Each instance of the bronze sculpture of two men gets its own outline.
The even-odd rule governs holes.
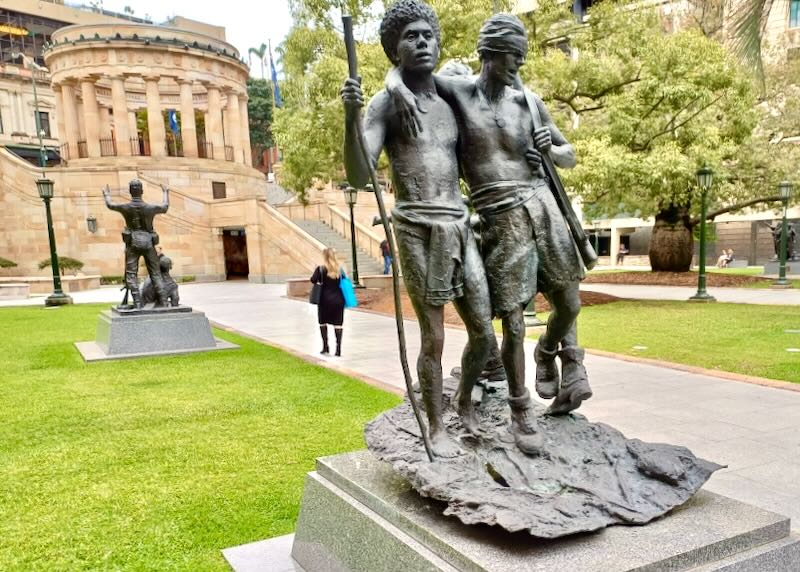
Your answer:
[[[532,400],[525,386],[524,308],[540,290],[553,306],[547,327],[536,348],[536,390],[542,398],[555,398],[548,412],[556,415],[571,412],[592,395],[583,363],[583,350],[578,347],[575,322],[580,308],[578,286],[584,271],[564,217],[556,204],[541,167],[543,153],[563,168],[575,166],[574,150],[552,121],[540,97],[525,92],[517,75],[527,53],[527,33],[517,17],[507,14],[493,15],[482,27],[477,44],[482,68],[478,77],[445,77],[433,73],[439,58],[439,24],[433,9],[418,0],[401,0],[388,8],[379,30],[384,51],[395,67],[387,77],[387,88],[374,95],[367,108],[363,126],[368,155],[374,164],[383,148],[389,156],[397,203],[392,213],[405,285],[420,324],[422,346],[417,366],[434,454],[445,458],[458,454],[458,446],[448,438],[442,422],[442,390],[443,304],[452,300],[467,328],[469,340],[462,357],[462,378],[455,405],[465,430],[477,436],[482,432],[470,396],[493,343],[492,315],[503,319],[502,359],[509,381],[510,430],[519,449],[530,456],[540,453],[542,442]],[[341,91],[346,114],[345,163],[351,185],[363,186],[370,171],[359,152],[356,126],[364,100],[358,81],[349,78]],[[459,188],[459,173],[470,188],[470,201],[481,218],[481,253],[477,250]],[[561,358],[561,375],[555,358]]]

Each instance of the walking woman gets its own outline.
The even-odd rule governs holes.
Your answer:
[[[328,325],[333,325],[336,342],[335,356],[341,356],[341,350],[343,319],[345,300],[340,287],[340,274],[342,266],[338,259],[334,248],[326,248],[323,252],[323,265],[317,267],[311,277],[311,282],[323,285],[318,306],[318,321],[323,342],[322,355],[329,355],[330,351],[328,341]]]

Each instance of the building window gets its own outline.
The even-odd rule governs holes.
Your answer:
[[[43,138],[51,138],[51,134],[49,118],[49,112],[38,112],[39,116],[39,124],[40,128],[43,132]]]
[[[212,182],[212,193],[214,199],[222,199],[226,198],[226,182]]]
[[[790,10],[789,27],[791,28],[800,27],[800,0],[790,0]]]

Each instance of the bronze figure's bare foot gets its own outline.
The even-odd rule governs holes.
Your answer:
[[[524,453],[528,455],[536,455],[540,454],[543,444],[543,439],[538,430],[535,412],[532,401],[530,397],[530,393],[526,390],[524,395],[517,397],[509,397],[509,405],[511,409],[511,417],[512,421],[510,430],[513,435],[518,448]]]
[[[536,364],[536,380],[535,385],[537,393],[542,399],[551,399],[557,395],[559,391],[559,372],[555,360],[557,353],[555,350],[551,351],[545,349],[539,341],[534,352],[534,356]]]
[[[475,409],[470,399],[466,404],[458,403],[457,410],[460,418],[465,430],[470,434],[477,437],[486,434],[481,428]]]
[[[448,458],[455,457],[461,453],[461,450],[456,443],[449,438],[445,430],[430,433],[430,441],[433,454],[437,457]]]
[[[562,361],[563,378],[561,388],[555,400],[547,410],[547,415],[562,415],[570,412],[578,408],[584,400],[589,399],[593,394],[588,381],[587,373],[583,364],[585,353],[583,349],[570,347],[562,350],[559,355]]]

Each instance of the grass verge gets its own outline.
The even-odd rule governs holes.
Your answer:
[[[241,345],[241,350],[85,365],[72,342],[93,339],[97,313],[105,306],[70,306],[56,309],[30,308],[0,309],[0,355],[4,355],[0,378],[0,570],[229,570],[219,551],[223,548],[291,532],[298,512],[305,473],[314,469],[314,458],[363,447],[363,423],[400,401],[397,397],[259,343],[220,331],[215,334]]]
[[[602,350],[760,377],[800,383],[800,353],[786,352],[790,348],[800,348],[800,313],[796,307],[734,304],[692,304],[684,302],[652,301],[621,301],[613,303],[582,308],[578,320],[581,345]]]

